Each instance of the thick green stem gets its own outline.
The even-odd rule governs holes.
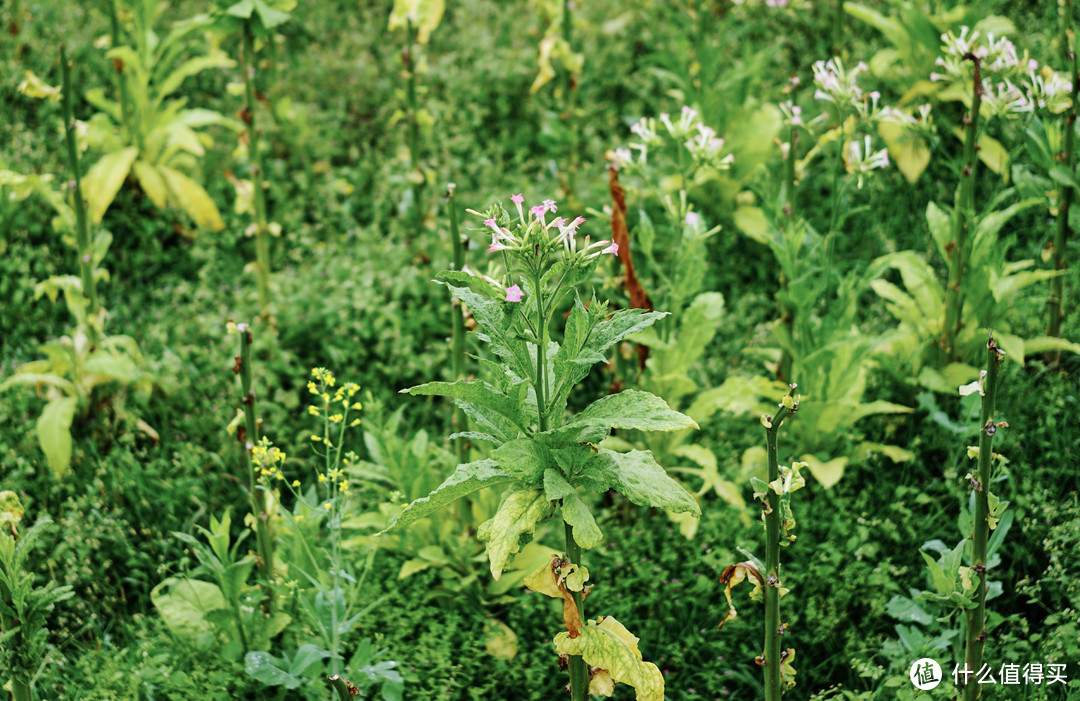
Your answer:
[[[89,301],[89,330],[91,345],[96,346],[99,339],[101,321],[99,303],[93,269],[92,243],[87,220],[86,203],[82,195],[81,176],[74,126],[73,105],[73,90],[70,77],[70,65],[66,58],[65,48],[62,44],[59,48],[62,76],[62,94],[65,135],[69,167],[72,173],[74,205],[76,216],[76,242],[83,293]]]
[[[977,474],[971,483],[975,496],[975,504],[973,524],[971,568],[977,577],[976,592],[977,607],[967,611],[966,649],[965,660],[966,670],[976,674],[981,668],[986,637],[985,620],[986,616],[987,546],[990,531],[988,494],[993,460],[992,445],[997,428],[994,421],[995,405],[1002,352],[998,348],[991,334],[986,347],[988,352],[986,374],[983,384],[978,464]],[[975,701],[980,697],[982,685],[976,683],[972,676],[964,688],[964,701]]]
[[[589,677],[588,668],[582,656],[569,656],[569,665],[571,696],[571,701],[587,701],[588,697]],[[564,522],[567,558],[574,564],[581,566],[581,549],[574,539],[571,525]],[[584,622],[583,592],[572,592],[572,597],[577,608],[580,620]]]
[[[546,397],[546,361],[547,323],[543,301],[540,266],[538,265],[533,277],[533,288],[532,292],[536,300],[537,318],[536,334],[537,344],[537,352],[536,377],[535,388],[538,411],[539,430],[542,432],[548,429]]]
[[[1064,272],[1066,268],[1066,240],[1069,233],[1068,217],[1074,194],[1072,187],[1059,187],[1061,195],[1053,244],[1053,255],[1054,269],[1061,272],[1060,276],[1050,279],[1050,290],[1047,305],[1048,316],[1047,335],[1058,338],[1061,334],[1062,311],[1064,294]],[[1071,44],[1072,12],[1072,0],[1063,0],[1060,33],[1061,50],[1071,70],[1072,102],[1064,121],[1064,147],[1061,161],[1071,174],[1074,170],[1075,132],[1078,107],[1077,103],[1080,98],[1080,78],[1076,53]],[[1047,361],[1055,361],[1061,356],[1059,352],[1047,354]]]
[[[949,277],[946,295],[945,317],[941,350],[941,366],[956,359],[956,339],[962,325],[962,312],[963,299],[961,287],[967,261],[968,234],[973,216],[978,122],[982,94],[981,83],[981,65],[979,57],[969,54],[965,58],[971,59],[974,66],[973,74],[972,107],[966,121],[964,155],[964,164],[960,177],[953,216],[953,235],[949,245]]]
[[[460,301],[454,297],[451,302],[453,327],[452,346],[452,379],[455,381],[462,378],[465,372],[465,337],[464,316]],[[447,202],[452,243],[453,259],[452,270],[459,271],[464,269],[464,246],[461,238],[455,196],[456,187],[452,182],[447,189]],[[459,465],[466,462],[466,440],[458,437],[455,441],[455,451]],[[454,416],[455,431],[467,431],[467,417],[461,409],[456,409]]]
[[[120,102],[121,127],[130,133],[130,124],[129,107],[130,101],[127,84],[123,74],[123,62],[114,59],[114,67],[116,75],[116,86]],[[121,35],[117,6],[117,0],[110,0],[108,4],[110,15],[110,27],[111,47],[115,48],[123,45]]]
[[[763,663],[766,701],[779,701],[781,694],[781,643],[782,627],[779,602],[781,584],[779,559],[781,519],[779,495],[770,488],[766,490],[765,522],[766,526],[766,546],[764,599],[765,603],[765,629]],[[768,469],[768,483],[779,479],[779,471],[777,439],[780,426],[789,409],[781,408],[777,415],[771,419],[771,426],[766,429]]]
[[[252,388],[252,372],[251,349],[253,339],[249,324],[239,324],[241,352],[238,367],[241,380],[245,418],[245,430],[244,453],[249,479],[249,497],[251,510],[255,518],[257,547],[260,568],[264,581],[263,586],[266,597],[264,608],[272,608],[273,596],[271,581],[273,577],[273,540],[271,536],[264,492],[264,488],[257,483],[255,468],[251,461],[252,449],[258,441],[258,431],[256,415],[256,396]]]
[[[245,87],[246,106],[244,117],[247,127],[249,158],[253,182],[256,232],[256,268],[258,301],[260,318],[267,320],[271,318],[270,275],[270,246],[266,204],[263,180],[264,175],[256,125],[255,71],[257,62],[255,56],[253,32],[249,24],[245,24],[243,34],[243,50],[241,56],[241,64]]]

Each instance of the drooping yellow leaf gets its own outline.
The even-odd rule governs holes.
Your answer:
[[[557,651],[562,654],[582,656],[588,665],[608,671],[613,681],[630,685],[635,688],[637,701],[664,701],[664,679],[656,665],[643,660],[637,645],[639,639],[631,633],[613,617],[607,616],[582,628],[578,637],[572,639],[568,633],[561,633],[556,636],[554,642]]]
[[[813,455],[809,454],[801,456],[800,460],[806,464],[811,473],[820,484],[827,489],[832,487],[842,478],[845,466],[849,461],[849,457],[841,457],[835,458],[826,462],[820,460]]]
[[[930,149],[925,140],[910,129],[890,121],[881,121],[878,126],[879,134],[885,142],[890,157],[904,176],[910,183],[914,183],[924,171],[930,162]]]
[[[494,517],[482,523],[477,532],[477,539],[485,543],[493,578],[497,581],[515,554],[519,552],[522,546],[530,541],[538,523],[550,517],[554,510],[551,502],[546,499],[542,490],[525,489],[508,492]]]
[[[185,175],[167,166],[157,166],[176,202],[189,214],[198,226],[217,231],[224,229],[225,225],[216,206],[213,201],[203,188]]]
[[[754,593],[759,592],[766,582],[754,563],[747,561],[726,567],[719,579],[720,584],[725,585],[724,593],[729,606],[729,609],[717,627],[721,630],[724,624],[737,617],[737,612],[733,604],[731,593],[732,588],[751,575],[755,581]]]
[[[53,102],[59,101],[61,97],[61,88],[48,85],[38,76],[32,71],[26,71],[24,80],[18,86],[18,92],[34,99],[46,99]]]
[[[168,207],[169,191],[163,176],[154,165],[138,160],[133,165],[133,173],[143,191],[156,207],[163,210]]]
[[[129,172],[138,154],[138,148],[131,146],[121,150],[108,153],[96,162],[85,175],[82,180],[84,197],[87,203],[89,220],[95,224],[100,223],[105,212],[115,198]]]

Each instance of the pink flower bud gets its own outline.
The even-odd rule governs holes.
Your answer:
[[[522,301],[523,293],[519,286],[515,284],[508,288],[506,288],[506,301],[509,302],[518,303]]]

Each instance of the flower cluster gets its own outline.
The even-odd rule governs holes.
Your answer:
[[[1048,66],[1043,66],[1040,70],[1036,61],[1030,60],[1028,64],[1028,76],[1024,83],[1026,90],[1024,97],[1024,111],[1033,112],[1037,109],[1048,111],[1053,114],[1061,114],[1070,108],[1072,104],[1071,96],[1072,88],[1071,82],[1063,75],[1055,71]]]
[[[723,170],[730,168],[734,157],[730,154],[723,156],[724,139],[718,137],[716,131],[699,119],[698,111],[684,105],[676,122],[668,113],[662,113],[658,118],[666,133],[667,139],[657,127],[657,118],[643,118],[631,127],[631,132],[640,140],[616,149],[611,160],[615,168],[640,167],[646,166],[649,148],[660,148],[669,143],[677,144],[678,148],[685,148],[691,156],[694,163]],[[635,161],[633,151],[639,153]]]
[[[341,424],[349,410],[357,411],[362,409],[362,403],[351,401],[360,389],[356,383],[347,382],[335,389],[336,378],[329,370],[320,367],[312,369],[311,378],[307,384],[308,392],[323,399],[322,411],[315,405],[308,406],[308,413],[313,416],[319,416],[325,413],[328,421],[332,424]],[[313,436],[312,440],[316,442],[324,442],[323,437]],[[359,419],[355,419],[348,425],[356,427],[360,423]],[[340,405],[342,410],[332,411],[332,405]],[[329,393],[333,389],[333,396]]]
[[[508,256],[507,263],[509,270],[511,257],[515,258],[529,270],[541,264],[544,259],[561,249],[569,265],[585,265],[604,254],[617,255],[618,244],[607,239],[593,243],[587,235],[580,247],[577,240],[578,229],[586,222],[584,217],[578,216],[570,220],[564,217],[556,217],[548,221],[548,215],[558,213],[558,203],[553,200],[545,200],[525,211],[523,194],[514,194],[510,199],[517,209],[518,220],[514,223],[504,209],[497,205],[485,213],[468,210],[471,214],[483,217],[483,225],[491,234],[491,242],[487,250],[491,253],[502,252]],[[517,284],[505,288],[507,302],[521,302],[524,294]],[[500,287],[500,283],[485,276],[488,281]]]
[[[863,92],[858,83],[858,76],[869,68],[861,61],[849,70],[845,69],[840,58],[835,57],[825,61],[818,61],[813,64],[814,82],[817,87],[813,98],[833,103],[839,108],[845,108],[850,104],[855,104],[863,99]]]
[[[251,449],[251,462],[256,474],[264,484],[270,480],[283,480],[284,476],[279,466],[284,463],[286,457],[285,453],[272,445],[268,438],[264,437]]]
[[[981,34],[978,30],[962,27],[959,36],[949,32],[941,36],[944,56],[937,58],[936,63],[943,71],[930,74],[930,80],[970,83],[973,79],[973,64],[977,61],[980,67],[980,89],[982,97],[981,113],[988,119],[996,117],[1031,111],[1039,98],[1024,93],[1012,80],[1022,75],[1023,65],[1028,65],[1032,73],[1031,62],[1021,61],[1012,42],[1004,37],[997,37],[992,33]]]
[[[857,173],[857,188],[862,188],[864,175],[873,170],[888,168],[889,160],[887,149],[882,149],[874,153],[871,144],[871,138],[868,134],[863,140],[862,145],[857,139],[851,141],[849,145],[849,152],[848,167],[851,172]]]

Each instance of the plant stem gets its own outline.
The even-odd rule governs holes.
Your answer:
[[[571,694],[571,701],[587,701],[588,697],[589,677],[588,668],[582,656],[569,656],[569,667]],[[571,525],[564,522],[564,528],[566,543],[567,558],[574,564],[581,566],[581,549],[574,539]],[[579,618],[584,622],[583,596],[582,592],[572,592],[572,596],[578,611]]]
[[[971,567],[977,578],[976,590],[977,608],[967,611],[966,649],[965,660],[966,670],[976,673],[981,669],[986,636],[985,624],[986,610],[986,583],[987,577],[986,554],[990,528],[988,519],[989,513],[988,493],[993,460],[992,445],[997,428],[994,422],[995,404],[1002,353],[991,335],[986,346],[988,354],[981,409],[979,443],[978,468],[976,477],[972,482],[972,487],[975,492],[975,506],[973,523]],[[964,690],[964,701],[974,701],[980,697],[981,685],[975,683],[969,678]]]
[[[253,197],[256,221],[256,267],[258,300],[260,319],[267,320],[271,319],[270,304],[270,247],[265,195],[263,184],[264,175],[256,125],[256,104],[254,83],[256,67],[253,32],[249,24],[245,23],[243,33],[243,50],[241,56],[241,66],[244,78],[246,105],[244,120],[247,126],[250,167],[252,173],[254,193]]]
[[[465,356],[465,338],[464,317],[460,300],[451,298],[453,327],[452,346],[452,379],[456,381],[464,376]],[[452,183],[447,186],[447,203],[450,222],[450,232],[452,241],[453,259],[452,270],[459,271],[464,269],[464,246],[461,238],[455,196],[456,186]],[[455,451],[459,465],[466,462],[466,440],[460,437],[455,440]],[[460,408],[455,411],[454,422],[456,431],[464,431],[467,427],[467,417]]]
[[[408,76],[406,89],[408,132],[408,145],[410,161],[410,169],[423,178],[423,172],[420,166],[420,139],[418,117],[417,78],[416,63],[413,56],[416,31],[410,19],[406,19],[407,43],[402,55],[403,64]],[[414,234],[419,235],[423,225],[423,212],[420,201],[423,180],[419,184],[411,180]]]
[[[771,489],[766,489],[767,508],[765,512],[766,536],[765,585],[764,589],[765,615],[764,665],[765,701],[779,701],[781,694],[781,624],[779,603],[781,583],[779,558],[780,538],[780,497]],[[768,465],[768,483],[780,478],[779,471],[777,439],[780,426],[789,409],[781,408],[766,430]]]
[[[566,91],[564,105],[564,117],[569,123],[570,142],[568,152],[568,161],[566,185],[568,197],[572,197],[574,190],[574,178],[577,166],[577,145],[578,139],[577,122],[574,118],[574,100],[577,84],[577,80],[572,72],[567,71],[566,82]],[[571,55],[573,54],[572,12],[572,5],[571,0],[563,0],[562,31],[564,40]]]
[[[1053,247],[1054,269],[1062,272],[1060,276],[1050,279],[1050,291],[1047,304],[1048,310],[1047,336],[1061,337],[1062,310],[1064,293],[1064,272],[1066,268],[1066,241],[1069,231],[1068,218],[1074,194],[1072,187],[1060,187],[1061,197],[1057,218]],[[1060,33],[1061,50],[1071,70],[1072,102],[1064,121],[1064,149],[1062,162],[1071,175],[1074,171],[1075,130],[1078,108],[1077,103],[1080,98],[1080,79],[1076,54],[1071,44],[1070,37],[1072,22],[1072,0],[1063,0]],[[1061,356],[1059,352],[1047,354],[1047,361],[1055,361]]]
[[[535,388],[538,411],[539,432],[547,431],[548,427],[546,399],[546,379],[545,375],[546,361],[547,326],[542,294],[540,265],[537,265],[537,269],[533,276],[533,294],[536,300],[537,318],[536,336],[537,340],[537,360]]]
[[[99,304],[93,267],[92,241],[89,232],[85,200],[82,195],[81,178],[74,126],[73,105],[73,90],[70,77],[70,65],[66,58],[65,46],[60,45],[59,50],[62,75],[62,95],[65,135],[69,167],[72,173],[74,205],[77,225],[76,238],[81,280],[84,294],[89,302],[89,333],[91,345],[97,347],[101,324]]]
[[[981,63],[979,57],[969,54],[965,58],[971,60],[974,66],[973,77],[972,106],[966,122],[964,153],[964,166],[961,172],[953,215],[953,234],[949,251],[949,278],[946,293],[944,332],[941,349],[941,366],[950,362],[956,357],[956,340],[962,324],[961,312],[963,301],[961,285],[967,261],[967,239],[974,208],[974,187],[976,168],[976,156],[977,128],[982,95],[981,84]]]
[[[251,461],[251,452],[258,438],[258,432],[256,414],[256,396],[252,388],[252,372],[251,349],[253,339],[249,324],[240,324],[240,342],[239,372],[241,380],[245,418],[245,434],[244,451],[249,479],[249,499],[256,526],[256,535],[259,564],[264,580],[263,587],[266,598],[264,608],[269,611],[273,603],[273,591],[270,583],[273,577],[273,541],[269,529],[269,518],[262,492],[263,488],[257,484],[254,467]]]
[[[120,101],[120,109],[121,125],[124,130],[131,131],[129,112],[129,98],[127,84],[123,74],[123,62],[114,59],[114,67],[116,74],[116,86]],[[117,0],[109,0],[108,4],[110,15],[110,26],[111,48],[122,46],[120,27],[117,8]]]

